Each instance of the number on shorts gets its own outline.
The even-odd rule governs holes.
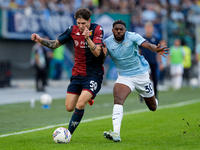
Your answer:
[[[90,87],[91,91],[95,91],[97,88],[97,82],[91,80],[90,83]]]
[[[147,93],[150,93],[152,90],[152,84],[150,82],[149,85],[146,85],[145,88],[147,91]]]

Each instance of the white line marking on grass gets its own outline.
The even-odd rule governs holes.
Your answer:
[[[0,137],[5,137],[13,135],[18,135],[32,132],[39,131],[43,130],[57,127],[61,126],[65,126],[69,124],[70,123],[64,123],[62,124],[52,125],[40,128],[33,129],[25,131],[10,133],[11,134],[6,134],[0,135]],[[165,105],[163,106],[159,106],[158,109],[162,109],[173,108],[184,106],[191,104],[199,103],[200,101],[200,99],[196,99],[188,101],[187,101],[174,104]],[[82,119],[81,123],[94,121],[99,120],[108,119],[106,118],[111,118],[112,115],[107,115],[105,116],[99,117],[83,120]],[[124,115],[135,114],[140,113],[147,112],[150,110],[146,109],[142,109],[133,111],[127,112],[125,112]]]

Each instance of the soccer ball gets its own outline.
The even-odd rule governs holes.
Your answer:
[[[53,140],[57,143],[66,143],[66,144],[70,142],[71,138],[71,134],[69,130],[68,129],[63,127],[60,127],[56,129],[53,133]]]
[[[48,94],[43,94],[42,96],[41,94],[40,101],[42,105],[50,105],[52,102],[52,97]]]
[[[190,80],[190,86],[193,88],[197,88],[198,86],[198,78],[193,78],[191,79]]]

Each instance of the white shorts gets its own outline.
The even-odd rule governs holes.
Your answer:
[[[123,84],[127,86],[131,89],[132,92],[134,89],[138,91],[139,94],[143,97],[148,97],[148,98],[153,96],[154,94],[154,92],[152,84],[149,77],[149,73],[147,71],[145,74],[139,75],[131,78],[129,77],[118,76],[118,77],[115,83],[118,83]]]
[[[172,64],[170,67],[170,73],[172,76],[177,75],[182,75],[183,73],[183,71],[184,69],[182,64],[178,64],[176,65]]]

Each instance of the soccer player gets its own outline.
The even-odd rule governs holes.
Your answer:
[[[138,46],[141,46],[147,48],[153,52],[157,53],[164,56],[168,53],[169,48],[165,46],[161,48],[160,45],[156,46],[156,45],[150,43],[140,35],[134,32],[130,32],[126,31],[126,25],[124,21],[120,20],[116,20],[113,24],[113,30],[112,28],[113,35],[109,36],[105,41],[103,49],[105,56],[109,55],[114,62],[118,70],[118,78],[115,83],[113,91],[114,99],[114,104],[112,118],[113,128],[113,132],[104,131],[104,137],[115,142],[121,142],[120,133],[121,124],[123,116],[123,105],[127,97],[135,87],[138,93],[142,96],[146,104],[151,111],[155,111],[157,109],[158,103],[157,99],[155,97],[151,82],[149,78],[149,74],[148,72],[149,66],[148,62],[144,58],[144,57],[139,54]]]
[[[70,112],[74,111],[69,124],[68,128],[71,134],[73,133],[80,122],[84,114],[84,109],[87,103],[93,104],[93,100],[101,88],[101,82],[102,84],[104,70],[103,69],[103,61],[105,60],[105,56],[103,55],[102,48],[103,28],[99,25],[91,22],[91,11],[86,8],[79,8],[75,13],[75,17],[77,24],[70,27],[62,34],[55,40],[46,40],[42,38],[37,34],[32,34],[31,38],[33,41],[41,43],[41,44],[50,48],[55,49],[64,44],[72,40],[74,41],[75,55],[75,62],[74,66],[72,70],[72,75],[70,79],[70,83],[67,90],[66,100],[65,102],[66,110]]]

